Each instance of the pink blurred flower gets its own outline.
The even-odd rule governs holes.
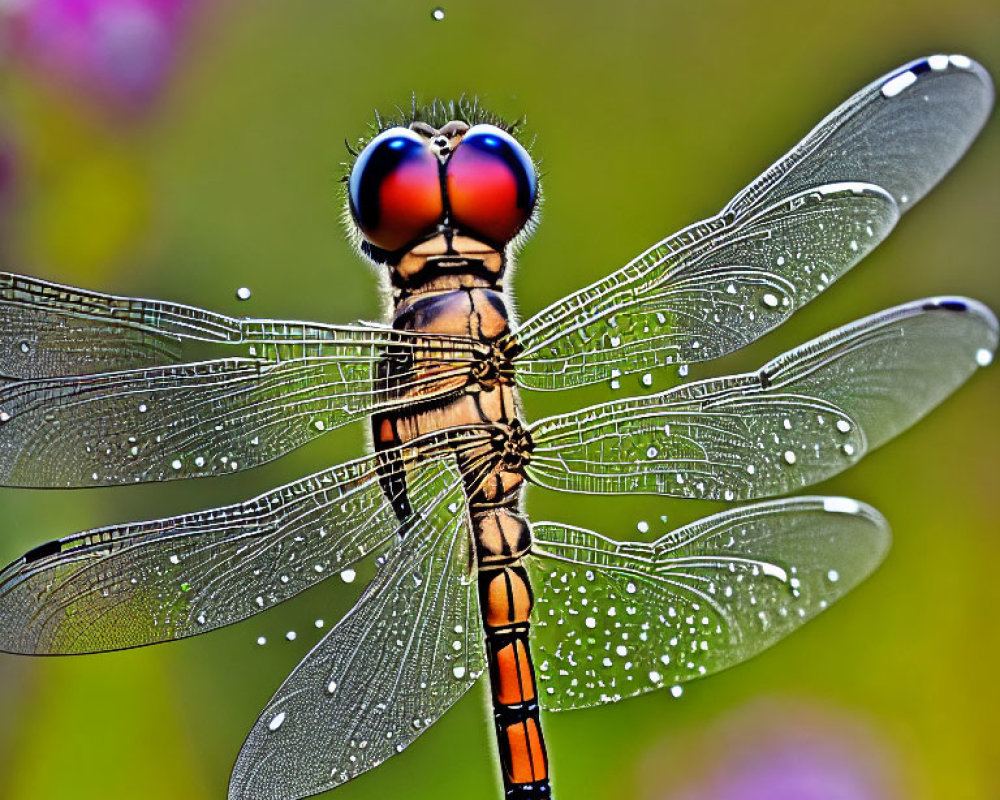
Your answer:
[[[9,39],[14,54],[58,80],[78,88],[132,104],[142,104],[153,98],[163,86],[174,63],[193,0],[8,0],[6,12]]]
[[[891,746],[860,718],[853,717],[843,711],[811,706],[785,700],[757,701],[710,724],[699,734],[686,736],[683,744],[676,742],[661,743],[650,752],[643,770],[647,796],[664,800],[894,800],[909,795],[902,789],[898,758]]]

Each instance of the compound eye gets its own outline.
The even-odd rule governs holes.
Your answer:
[[[434,231],[443,217],[444,212],[438,160],[428,147],[425,139],[413,131],[401,126],[385,130],[369,143],[360,154],[351,172],[348,185],[350,207],[353,218],[367,240],[378,247],[391,252],[413,243]]]
[[[536,200],[537,184],[535,168],[526,150],[509,134],[493,125],[477,124],[468,130],[447,163],[446,179],[452,222],[456,227],[478,234],[491,243],[505,243],[512,240],[530,218]]]

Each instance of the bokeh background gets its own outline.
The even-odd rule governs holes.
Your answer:
[[[848,94],[900,63],[931,52],[965,52],[1000,75],[1000,7],[993,1],[940,3],[935,0],[807,2],[449,1],[439,22],[430,3],[296,0],[0,0],[0,268],[112,292],[168,298],[235,314],[346,321],[380,314],[373,278],[349,248],[339,223],[344,142],[364,133],[373,108],[470,91],[505,116],[525,116],[546,178],[542,225],[521,255],[513,286],[524,315],[603,275],[669,232],[713,212]],[[682,699],[663,694],[545,718],[558,797],[660,800],[982,800],[1000,797],[996,726],[1000,716],[998,487],[1000,369],[993,366],[912,431],[820,488],[877,504],[895,527],[894,550],[874,578],[794,636],[746,665],[687,687]],[[71,659],[0,658],[0,799],[222,798],[234,756],[264,701],[320,635],[312,620],[334,620],[350,605],[352,588],[322,587],[265,616],[195,640],[136,651]],[[1000,310],[1000,121],[994,119],[964,161],[861,266],[782,329],[726,362],[724,369],[746,368],[839,324],[905,300],[942,293],[970,294]],[[87,527],[230,502],[359,454],[364,434],[350,428],[250,474],[204,482],[78,492],[0,490],[0,559],[7,561],[42,541]],[[405,753],[338,791],[337,797],[495,798],[498,788],[484,692],[473,691]],[[659,500],[559,497],[534,490],[528,499],[531,516],[579,523],[618,538],[634,537],[641,518],[682,523],[719,507]],[[526,399],[533,417],[605,398],[602,389]],[[247,303],[234,297],[240,285],[254,290]]]

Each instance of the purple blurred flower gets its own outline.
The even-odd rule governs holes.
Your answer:
[[[712,724],[693,740],[688,737],[682,745],[670,743],[656,747],[647,763],[649,795],[664,800],[889,800],[906,796],[901,787],[895,755],[867,724],[842,712],[772,701],[756,703]]]
[[[14,53],[60,81],[128,103],[146,103],[161,89],[173,65],[193,0],[14,0],[6,10],[8,33]]]

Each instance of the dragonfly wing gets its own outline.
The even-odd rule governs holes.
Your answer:
[[[380,482],[388,462],[375,456],[353,461],[290,484],[243,503],[163,519],[94,529],[37,547],[0,571],[0,651],[29,654],[74,654],[121,649],[187,637],[237,622],[271,607],[399,541],[399,522]],[[416,457],[437,465],[463,446],[460,436],[450,436],[401,449],[400,468]],[[424,490],[416,477],[410,479],[407,494],[419,496]]]
[[[463,494],[457,472],[440,473],[425,486],[427,513],[389,556],[357,605],[302,661],[269,702],[252,729],[236,762],[229,789],[230,800],[257,798],[282,800],[315,794],[348,781],[404,749],[473,685],[485,668],[478,601]]]
[[[260,359],[230,359],[82,376],[27,380],[0,386],[0,485],[31,487],[70,487],[112,485],[218,475],[259,466],[329,431],[375,412],[461,391],[468,383],[469,362],[460,356],[451,365],[444,361],[393,376],[391,383],[378,370],[389,358],[379,345],[370,344],[358,349],[331,347],[338,355],[303,356],[277,362]]]
[[[853,588],[879,565],[889,548],[889,529],[883,517],[870,507],[846,498],[800,497],[729,510],[671,532],[652,544],[613,541],[593,532],[551,523],[533,525],[534,549],[526,560],[536,594],[532,632],[542,704],[551,711],[581,708],[614,701],[707,675],[745,661],[783,638]]]
[[[962,57],[935,56],[908,64],[869,85],[830,114],[797,145],[732,200],[718,215],[689,227],[659,243],[620,270],[550,306],[526,321],[516,335],[523,352],[516,358],[518,383],[530,389],[560,389],[604,380],[664,365],[708,360],[733,351],[768,332],[835,281],[887,236],[898,218],[950,170],[982,128],[992,103],[993,89],[988,75],[978,64]]]
[[[689,383],[655,395],[610,402],[538,422],[530,429],[534,447],[526,470],[531,481],[550,488],[591,493],[649,493],[722,500],[743,500],[791,492],[836,474],[920,418],[961,385],[981,365],[989,363],[997,345],[997,321],[990,311],[974,301],[958,298],[942,298],[909,303],[857,321],[779,356],[756,372]]]
[[[0,484],[37,487],[97,486],[218,475],[263,464],[330,430],[378,411],[459,392],[468,383],[471,366],[482,356],[480,344],[458,337],[410,334],[373,326],[324,326],[305,323],[230,318],[186,306],[84,292],[9,274],[0,275],[0,372],[14,378],[0,381]],[[211,344],[239,345],[250,355],[178,364],[153,365],[189,355],[192,346],[205,350]]]

